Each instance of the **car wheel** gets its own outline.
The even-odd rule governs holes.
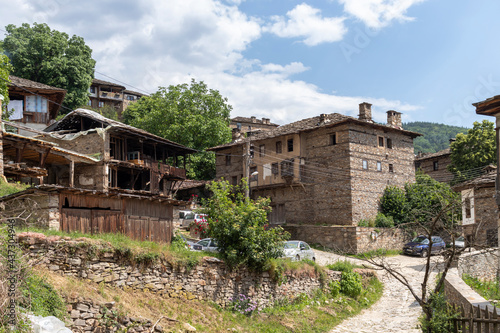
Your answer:
[[[296,261],[300,261],[300,256],[298,255],[296,255],[295,259]]]
[[[423,250],[421,253],[421,257],[427,257],[428,255],[428,251],[427,250]]]

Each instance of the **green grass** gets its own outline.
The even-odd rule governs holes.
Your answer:
[[[469,275],[463,274],[462,278],[464,282],[468,285],[484,298],[490,301],[494,306],[500,305],[500,289],[498,280],[494,281],[483,281]]]
[[[361,259],[369,259],[377,257],[385,257],[396,256],[402,254],[402,250],[384,249],[376,249],[378,250],[374,250],[362,253],[357,254],[351,256],[353,257]]]
[[[326,267],[331,270],[345,272],[350,272],[355,268],[363,268],[363,266],[355,264],[347,260],[340,261],[340,260],[332,264],[327,265]]]
[[[30,185],[22,184],[18,182],[12,182],[6,183],[4,180],[0,179],[0,197],[16,193],[24,190],[30,187]]]

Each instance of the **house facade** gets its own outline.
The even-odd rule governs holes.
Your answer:
[[[99,109],[106,106],[114,108],[117,112],[120,118],[123,111],[127,108],[129,104],[136,101],[145,95],[131,90],[127,90],[125,86],[111,82],[98,79],[93,79],[92,83],[89,89],[89,101],[88,105],[95,109]]]
[[[239,117],[232,118],[230,122],[230,128],[234,130],[235,129],[239,130],[242,134],[247,133],[251,133],[251,134],[274,129],[280,125],[278,125],[270,122],[270,119],[268,118],[257,119],[255,116],[248,117],[244,117],[238,116]]]
[[[10,81],[9,88],[9,97],[10,101],[7,107],[9,114],[9,120],[15,122],[19,123],[31,128],[41,130],[54,121],[59,113],[63,101],[66,94],[66,90],[10,75],[9,77]],[[17,131],[23,135],[32,135],[33,132],[21,130]]]
[[[488,247],[498,247],[498,215],[495,197],[496,167],[492,167],[483,175],[458,185],[454,186],[454,190],[461,193],[462,203],[462,223],[464,236],[472,246],[481,248]]]
[[[428,175],[435,180],[441,182],[448,183],[453,180],[454,176],[449,170],[448,172],[448,167],[451,163],[451,152],[450,148],[448,148],[435,153],[420,153],[416,156],[415,161],[415,168],[418,172],[419,170]]]
[[[249,181],[251,196],[254,198],[259,196],[271,198],[272,213],[269,218],[272,224],[300,226],[293,231],[297,235],[311,226],[356,227],[360,220],[374,218],[379,210],[379,200],[388,185],[403,186],[405,182],[414,181],[415,171],[414,164],[413,139],[420,134],[402,130],[401,114],[395,111],[387,111],[388,121],[387,125],[376,124],[371,117],[371,104],[361,103],[359,119],[338,114],[325,114],[286,125],[223,145],[211,149],[218,153],[216,164],[218,178],[224,178],[236,185],[246,174],[253,175]],[[314,243],[330,243],[322,245],[333,247],[350,247],[356,240],[345,240],[345,245],[338,245],[342,241],[337,236],[319,240],[316,235],[303,234],[301,239]],[[328,231],[321,232],[326,235]],[[244,170],[247,164],[248,170]]]

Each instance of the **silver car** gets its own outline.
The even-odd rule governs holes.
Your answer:
[[[284,243],[284,258],[289,258],[295,261],[299,261],[303,259],[307,259],[315,261],[315,253],[306,242],[295,240],[291,240],[293,241],[288,241]]]
[[[191,248],[193,250],[199,251],[218,252],[218,250],[216,241],[210,238],[205,238],[192,245]]]

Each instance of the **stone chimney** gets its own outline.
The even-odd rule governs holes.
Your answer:
[[[326,114],[320,114],[319,124],[317,125],[323,125],[325,122],[326,118]]]
[[[252,123],[256,123],[256,117],[255,116],[251,116],[251,121]]]
[[[239,140],[242,136],[241,130],[238,128],[233,128],[232,131],[232,141],[234,142]]]
[[[401,113],[393,110],[389,110],[388,112],[387,110],[387,125],[393,127],[402,129],[402,122]]]
[[[372,117],[371,108],[372,104],[365,102],[359,104],[359,114],[358,119],[362,121],[372,122]]]

